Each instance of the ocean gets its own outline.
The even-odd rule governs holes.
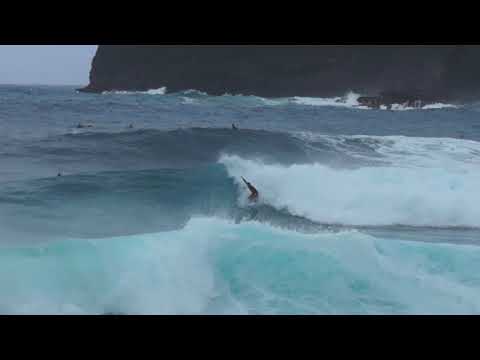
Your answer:
[[[480,104],[435,104],[419,110],[395,105],[392,110],[359,108],[358,95],[347,91],[332,99],[300,98],[267,99],[251,96],[212,96],[193,90],[169,95],[164,88],[145,92],[78,93],[73,86],[0,86],[0,314],[452,314],[480,314]],[[242,175],[260,191],[258,203],[250,203]],[[78,124],[92,124],[78,129]]]

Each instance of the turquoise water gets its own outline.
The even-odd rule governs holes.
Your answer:
[[[74,239],[33,247],[4,249],[0,255],[1,309],[8,313],[32,313],[91,314],[112,313],[135,314],[443,314],[470,314],[479,312],[480,277],[475,270],[480,260],[480,252],[477,246],[425,243],[377,238],[358,231],[322,232],[308,235],[256,223],[237,224],[215,218],[199,218],[190,221],[183,229],[178,231],[91,240]]]

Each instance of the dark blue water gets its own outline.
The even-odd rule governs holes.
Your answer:
[[[195,91],[164,95],[161,90],[142,93],[80,94],[73,87],[1,86],[0,99],[0,313],[202,313],[278,314],[359,313],[479,313],[480,278],[478,274],[480,222],[480,197],[477,190],[480,179],[480,104],[437,104],[428,109],[410,109],[399,106],[393,111],[358,108],[355,93],[332,99],[289,98],[277,99],[237,96],[211,97]],[[250,205],[242,175],[260,190],[260,202]],[[78,129],[77,124],[92,125]],[[230,129],[233,122],[240,130]]]

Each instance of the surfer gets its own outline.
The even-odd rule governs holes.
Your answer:
[[[232,124],[232,130],[238,130],[238,128],[234,125],[236,124]]]
[[[251,202],[255,202],[258,200],[259,194],[257,190],[252,184],[248,182],[242,177],[242,179],[247,186],[249,190],[251,193],[249,197],[248,198]]]

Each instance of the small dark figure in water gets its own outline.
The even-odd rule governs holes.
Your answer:
[[[257,190],[252,184],[248,182],[242,177],[242,179],[247,186],[249,190],[251,193],[249,197],[248,198],[251,202],[255,202],[258,200],[259,194]]]
[[[77,126],[78,129],[85,128],[91,128],[94,126],[91,124],[85,124],[79,123]]]
[[[238,128],[234,125],[236,124],[232,124],[232,130],[238,130]]]
[[[61,177],[63,175],[60,173],[58,173],[57,177]]]
[[[133,129],[133,124],[130,124],[128,127],[128,128]]]

